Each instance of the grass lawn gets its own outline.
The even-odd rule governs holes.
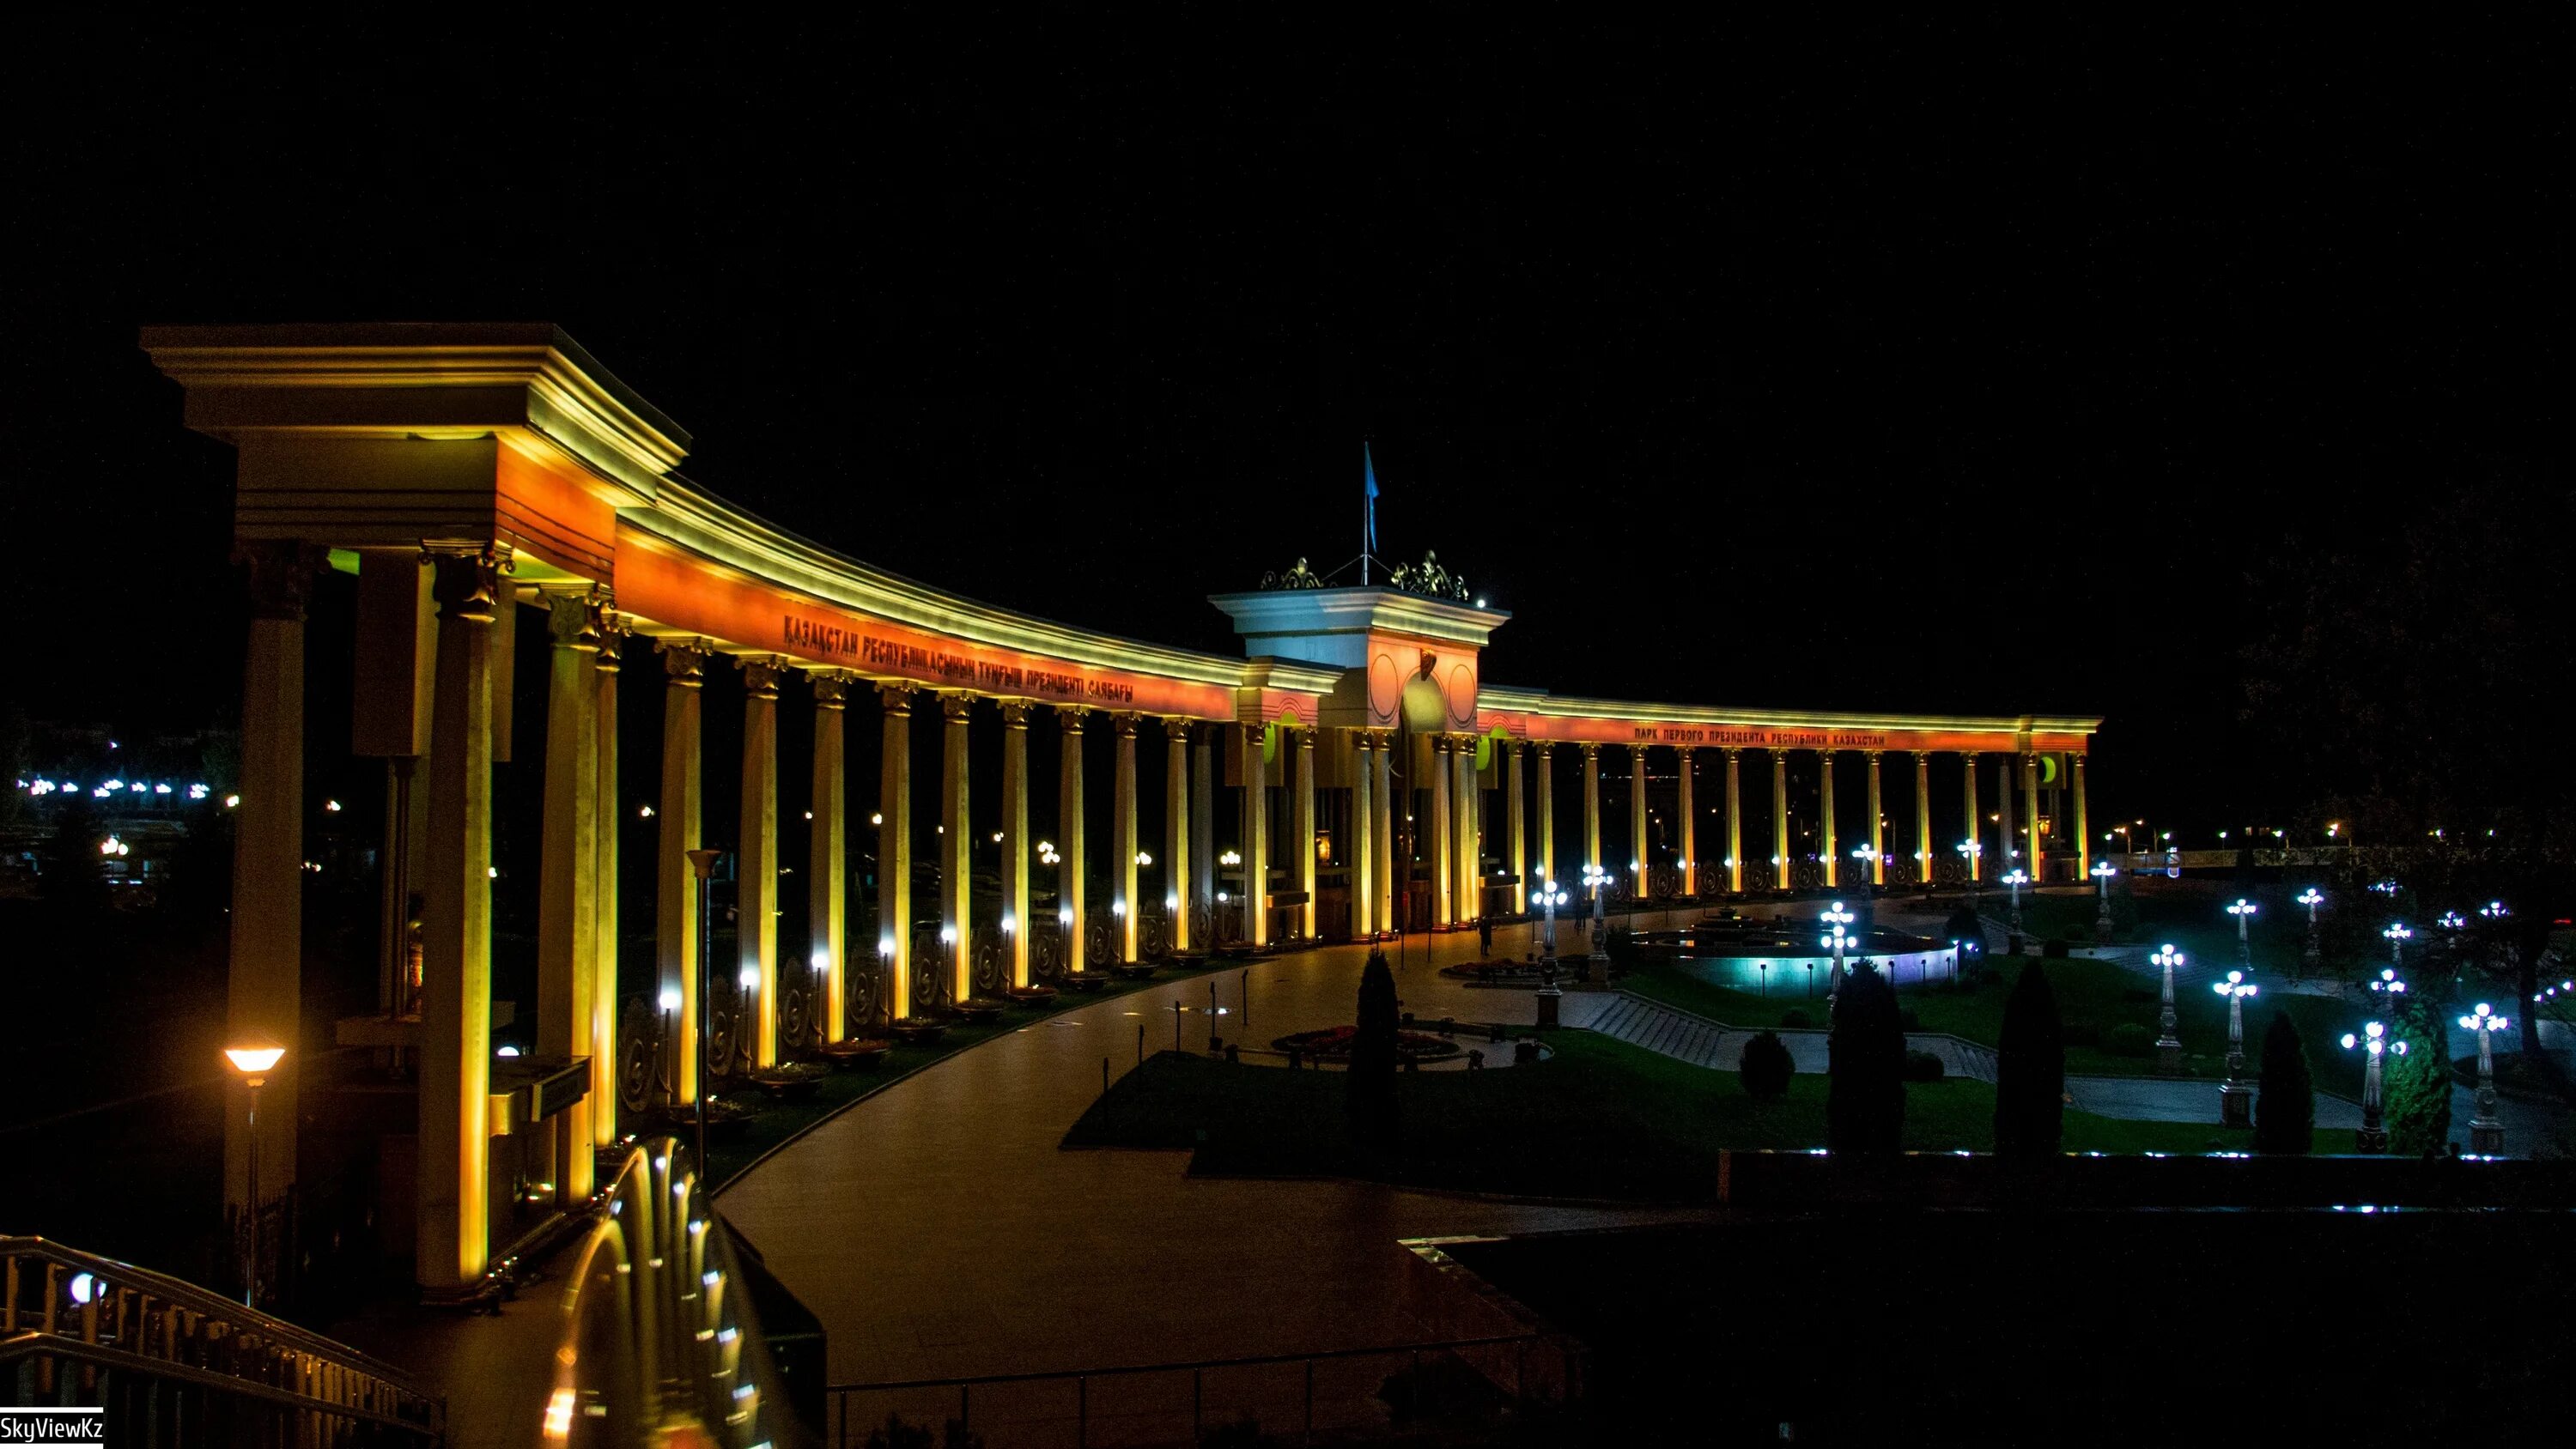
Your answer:
[[[2157,985],[2149,978],[2108,963],[2072,958],[2047,962],[2045,968],[2070,1033],[2066,1069],[2075,1075],[2152,1075],[2155,1057],[2115,1055],[2099,1046],[2120,1023],[2137,1023],[2153,1037],[2159,1013]],[[2286,994],[2251,1000],[2245,1013],[2249,1071],[2259,1065],[2260,1040],[2274,1010],[2288,1011],[2308,1048],[2313,1076],[2319,1089],[2357,1097],[2363,1075],[2358,1055],[2339,1049],[2339,1038],[2362,1020],[2352,1007],[2327,998]],[[1652,967],[1625,974],[1622,988],[1736,1027],[1777,1027],[1790,1009],[1804,1010],[1814,1027],[1825,1025],[1823,1000],[1805,998],[1803,981],[1795,993],[1775,992],[1767,997],[1709,983],[1672,968]],[[1948,1033],[1990,1046],[1998,1045],[2008,983],[2018,978],[2024,958],[1996,958],[1997,978],[1962,988],[1940,983],[1900,988],[1900,1002],[1915,1013],[1921,1030]],[[2187,1075],[2214,1079],[2224,1075],[2228,1014],[2226,1002],[2204,988],[2177,990],[2177,1021]]]
[[[1554,1058],[1536,1066],[1483,1071],[1399,1074],[1403,1148],[1396,1161],[1368,1171],[1353,1160],[1345,1138],[1345,1074],[1226,1063],[1201,1056],[1162,1052],[1129,1073],[1088,1110],[1065,1137],[1065,1146],[1196,1149],[1193,1171],[1230,1175],[1365,1176],[1412,1186],[1528,1195],[1703,1202],[1714,1192],[1718,1149],[1804,1149],[1823,1145],[1827,1080],[1802,1073],[1779,1103],[1755,1104],[1732,1073],[1697,1068],[1591,1032],[1571,1031],[1551,1036]],[[1991,1146],[1992,1089],[1974,1081],[1952,1080],[1907,1087],[1906,1146],[1918,1150],[1978,1150]],[[2065,1118],[2068,1150],[2195,1153],[2220,1145],[2242,1149],[2249,1135],[2200,1124],[2120,1121],[2069,1111]],[[2319,1133],[2319,1152],[2352,1150],[2347,1133]]]

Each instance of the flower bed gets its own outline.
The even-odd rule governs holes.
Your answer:
[[[1440,968],[1440,975],[1451,979],[1462,980],[1472,985],[1503,986],[1534,986],[1543,982],[1551,971],[1560,977],[1568,973],[1562,964],[1499,960],[1456,964]]]
[[[1358,1031],[1355,1026],[1345,1026],[1297,1033],[1273,1039],[1273,1050],[1295,1053],[1315,1060],[1347,1060]],[[1462,1049],[1454,1042],[1430,1033],[1399,1031],[1395,1040],[1399,1058],[1418,1062],[1444,1059],[1458,1055]]]
[[[892,1048],[892,1042],[887,1038],[869,1037],[865,1038],[852,1038],[824,1044],[821,1050],[826,1059],[838,1066],[868,1068],[875,1068]]]

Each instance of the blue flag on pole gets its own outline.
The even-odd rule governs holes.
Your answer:
[[[1374,517],[1374,503],[1379,494],[1368,444],[1364,441],[1363,449],[1364,465],[1364,486],[1366,505],[1365,540],[1364,548],[1372,554],[1377,545]]]

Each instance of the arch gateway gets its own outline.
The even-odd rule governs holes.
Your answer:
[[[1822,713],[1575,698],[1485,681],[1479,652],[1510,617],[1445,589],[1288,587],[1214,595],[1245,644],[1240,658],[1129,640],[992,606],[842,555],[749,514],[680,476],[690,437],[549,324],[147,328],[141,345],[185,391],[186,424],[237,448],[236,543],[252,588],[231,935],[230,1030],[292,1043],[315,1038],[300,996],[305,606],[326,566],[356,573],[355,753],[386,761],[384,1011],[328,1026],[342,1045],[408,1049],[419,1064],[415,1257],[428,1296],[470,1296],[509,1248],[521,1176],[565,1206],[591,1196],[591,1151],[617,1139],[619,1034],[633,1011],[671,1002],[669,1098],[693,1101],[701,982],[730,992],[741,1050],[766,1064],[790,1029],[833,1038],[975,995],[1171,953],[1452,929],[1525,910],[1530,884],[1604,867],[1622,892],[1669,898],[1920,881],[1930,872],[2080,879],[2089,862],[2084,765],[2097,718]],[[516,632],[548,631],[535,1071],[492,1055],[492,767],[510,748]],[[658,693],[665,749],[654,792],[654,966],[618,962],[619,691]],[[743,681],[741,820],[701,819],[702,684],[718,668]],[[778,959],[779,770],[810,773],[808,961]],[[738,970],[705,970],[691,854],[712,839],[737,843]],[[292,1191],[299,1073],[292,1054],[259,1117],[263,1207]],[[882,715],[878,822],[846,819],[844,723],[858,709]],[[1084,731],[1113,737],[1108,841],[1085,840]],[[978,900],[969,801],[1000,792],[999,893]],[[1959,755],[1970,840],[1934,839],[1933,756]],[[1161,739],[1161,837],[1139,839],[1140,744]],[[1793,843],[1786,774],[1793,756],[1819,766],[1815,817]],[[1061,760],[1056,801],[1029,802],[1031,734],[1053,734]],[[248,1142],[238,1102],[227,1115],[227,1204],[246,1210]],[[1769,839],[1745,839],[1745,759],[1769,766]],[[816,718],[810,760],[777,758],[781,697]],[[969,721],[1001,726],[999,780],[970,779]],[[1891,840],[1881,765],[1913,773],[1911,826]],[[1835,764],[1865,763],[1866,817],[1847,837]],[[1557,825],[1558,765],[1580,770],[1579,833]],[[1627,772],[1627,816],[1604,838],[1604,764]],[[940,780],[913,780],[913,729],[940,732]],[[1671,780],[1675,812],[1650,830],[1649,768]],[[875,841],[874,898],[853,898],[851,860]],[[1980,760],[1990,761],[1994,831],[1978,829]],[[416,947],[401,924],[414,894],[422,904]]]

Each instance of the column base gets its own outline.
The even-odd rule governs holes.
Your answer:
[[[2221,1087],[2222,1109],[2222,1125],[2231,1128],[2245,1128],[2251,1126],[2251,1114],[2254,1092],[2252,1087],[2238,1081],[2229,1081]]]
[[[1537,1028],[1544,1029],[1557,1027],[1560,1023],[1561,992],[1550,985],[1535,993],[1537,1005]]]
[[[2501,1121],[2473,1120],[2470,1126],[2469,1152],[2482,1156],[2502,1156],[2505,1149],[2505,1135]]]
[[[2356,1130],[2356,1149],[2358,1153],[2375,1155],[2387,1153],[2389,1138],[2388,1133],[2382,1128],[2364,1128]]]
[[[2161,1076],[2176,1077],[2184,1074],[2181,1045],[2177,1039],[2163,1036],[2156,1044],[2156,1074]]]

